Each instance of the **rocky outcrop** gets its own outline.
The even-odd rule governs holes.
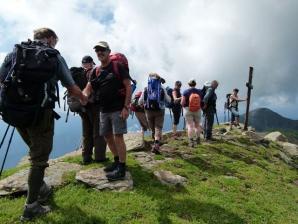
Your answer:
[[[281,144],[282,146],[281,150],[280,155],[283,160],[290,165],[296,167],[294,168],[298,168],[298,146],[295,144],[290,143],[286,142],[285,142]]]
[[[0,183],[0,196],[8,195],[13,194],[19,194],[27,192],[28,188],[27,182],[29,170],[29,168],[22,170],[8,177],[1,180]],[[44,179],[47,184],[54,187],[60,186],[64,184],[65,180],[64,181],[64,176],[68,173],[72,171],[78,171],[81,167],[80,165],[71,163],[61,162],[51,162],[49,167],[46,170]]]
[[[264,138],[265,139],[276,142],[286,142],[288,141],[286,137],[281,133],[277,131],[276,132],[272,132],[266,135]]]
[[[106,172],[102,169],[104,168],[92,168],[94,169],[83,170],[79,171],[76,175],[76,180],[82,182],[87,185],[93,188],[98,190],[102,190],[123,191],[128,191],[133,189],[133,182],[131,174],[128,172],[126,172],[126,175],[124,180],[114,181],[109,181],[106,177]]]
[[[159,171],[155,171],[154,174],[157,179],[163,184],[165,185],[182,186],[186,184],[187,180],[186,178],[179,175],[176,175],[174,174],[170,171],[161,170]]]

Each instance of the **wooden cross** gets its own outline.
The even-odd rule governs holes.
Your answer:
[[[246,112],[244,126],[244,130],[247,130],[248,126],[249,110],[251,94],[251,90],[253,89],[252,81],[253,73],[253,67],[249,67],[249,79],[247,83],[246,82],[247,89],[248,87],[247,96],[247,101]]]

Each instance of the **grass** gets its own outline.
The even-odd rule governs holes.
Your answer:
[[[163,224],[178,223],[230,224],[255,223],[289,224],[298,223],[298,187],[294,185],[293,181],[298,179],[298,172],[284,163],[276,156],[278,147],[273,143],[266,148],[241,138],[239,147],[229,142],[220,141],[210,144],[205,144],[193,149],[187,147],[185,141],[168,141],[168,145],[178,149],[171,160],[160,164],[151,171],[144,170],[132,155],[128,154],[128,166],[134,180],[134,190],[130,192],[122,192],[96,191],[80,183],[76,182],[74,178],[75,174],[71,173],[66,176],[67,184],[56,190],[50,204],[53,208],[53,212],[34,221],[34,223],[112,223],[159,223]],[[0,223],[17,223],[25,200],[25,196],[17,198],[0,198]],[[154,178],[153,171],[161,169],[169,170],[176,174],[186,177],[188,181],[187,186],[173,187],[164,186]],[[79,163],[82,159],[79,157],[65,158],[67,162]],[[163,160],[165,156],[155,156],[156,160]],[[191,156],[184,158],[182,152],[186,152]],[[85,168],[97,167],[97,164],[91,164]],[[6,171],[5,175],[13,173],[15,171]],[[245,143],[246,147],[240,147]]]

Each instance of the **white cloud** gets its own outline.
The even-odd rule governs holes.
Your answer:
[[[294,94],[298,95],[294,87],[298,82],[297,70],[298,44],[297,46],[298,28],[295,24],[298,13],[298,1],[256,1],[222,1],[189,0],[163,1],[159,0],[143,1],[110,1],[104,0],[100,1],[92,0],[82,3],[78,0],[59,1],[55,0],[46,3],[41,0],[12,0],[0,2],[0,23],[7,24],[0,27],[0,51],[4,51],[4,45],[12,41],[20,41],[32,36],[32,30],[41,26],[47,26],[53,28],[59,36],[60,41],[57,47],[66,58],[70,66],[79,65],[82,56],[86,54],[94,55],[92,47],[98,40],[107,40],[113,50],[125,53],[129,59],[132,75],[138,79],[141,85],[145,85],[148,73],[152,71],[160,72],[168,81],[171,86],[175,80],[179,79],[186,83],[189,78],[195,77],[201,85],[206,80],[217,79],[221,82],[217,95],[222,96],[236,86],[240,88],[242,95],[246,93],[245,84],[248,74],[248,68],[251,64],[255,67],[254,86],[252,102],[254,107],[259,105],[272,106],[278,101],[280,105],[288,106],[297,103],[297,97],[292,98],[296,100],[287,100]],[[220,106],[225,98],[220,97]]]

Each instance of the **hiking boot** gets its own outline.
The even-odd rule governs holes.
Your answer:
[[[189,139],[189,141],[188,146],[194,148],[195,146],[195,141],[193,139]]]
[[[80,163],[83,165],[88,165],[92,163],[93,161],[93,159],[91,158],[83,158],[82,162]]]
[[[41,204],[43,204],[48,201],[48,200],[53,193],[53,189],[50,185],[49,187],[45,182],[40,189],[37,201]]]
[[[151,152],[157,154],[161,154],[160,151],[160,145],[158,143],[154,143],[154,145],[152,147]]]
[[[107,179],[110,181],[114,181],[121,180],[125,179],[126,171],[126,169],[125,164],[123,165],[118,165],[116,169],[112,172],[106,175]]]
[[[21,221],[29,221],[33,219],[33,218],[38,216],[43,215],[51,211],[50,207],[48,206],[42,206],[39,202],[35,201],[34,203],[25,205],[24,212],[23,210],[23,214],[20,218]]]
[[[197,137],[195,141],[197,145],[198,143],[198,145],[201,144],[201,142],[200,137]]]
[[[113,163],[104,168],[104,171],[107,172],[112,172],[117,169],[118,165],[119,165],[119,161],[114,161]]]

